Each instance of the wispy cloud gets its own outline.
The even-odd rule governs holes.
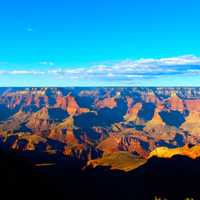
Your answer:
[[[48,61],[43,61],[38,64],[48,66],[44,69],[26,70],[0,70],[0,75],[13,75],[18,76],[20,75],[45,76],[69,80],[74,81],[79,80],[79,83],[83,82],[89,82],[94,84],[94,85],[103,83],[120,85],[120,83],[124,83],[139,82],[145,79],[152,79],[160,77],[170,77],[191,76],[200,75],[200,57],[191,55],[182,56],[169,58],[151,59],[127,60],[115,63],[109,64],[96,65],[85,67],[74,68],[64,67],[56,67],[55,63]]]
[[[52,66],[54,65],[54,62],[50,61],[42,61],[38,63],[41,65]]]
[[[29,70],[0,70],[0,75],[43,75],[47,72],[43,71]]]

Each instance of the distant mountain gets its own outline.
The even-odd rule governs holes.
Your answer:
[[[12,149],[21,152],[25,152],[29,151],[34,152],[47,153],[52,156],[59,154],[77,159],[88,165],[96,166],[100,165],[122,170],[127,171],[137,168],[146,162],[150,155],[161,157],[162,153],[157,150],[162,150],[164,154],[176,155],[185,155],[193,158],[199,157],[199,151],[197,146],[200,142],[200,88],[185,88],[183,87],[167,88],[128,87],[126,88],[114,87],[98,88],[0,88],[0,139],[1,147],[8,149]],[[115,162],[119,160],[124,160],[128,167]],[[175,147],[178,153],[170,153]]]

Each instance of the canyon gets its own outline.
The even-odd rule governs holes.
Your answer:
[[[19,152],[33,152],[46,153],[51,156],[59,154],[68,157],[76,158],[85,164],[85,168],[89,167],[106,166],[124,171],[130,171],[139,167],[148,161],[151,157],[170,158],[176,155],[180,155],[195,159],[200,156],[200,149],[199,145],[200,141],[200,88],[190,87],[128,87],[80,88],[76,87],[74,88],[0,88],[0,146],[5,149],[13,150]]]

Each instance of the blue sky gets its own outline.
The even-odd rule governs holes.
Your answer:
[[[200,86],[200,28],[199,24],[200,18],[200,0],[194,0],[93,0],[7,0],[5,1],[1,0],[0,6],[0,86],[103,86],[107,85],[114,86],[174,86],[179,85],[194,86],[192,85]]]

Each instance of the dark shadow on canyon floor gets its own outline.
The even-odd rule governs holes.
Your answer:
[[[177,156],[172,159],[164,159],[152,158],[143,166],[131,172],[127,173],[116,171],[112,171],[107,168],[101,168],[81,170],[83,164],[77,160],[64,157],[62,155],[48,156],[48,155],[32,153],[28,152],[24,153],[7,152],[0,150],[0,191],[1,195],[5,200],[10,199],[48,199],[53,199],[57,200],[70,199],[107,200],[122,199],[127,200],[154,199],[154,196],[164,197],[169,200],[174,199],[183,199],[186,197],[192,197],[195,199],[200,199],[200,188],[199,184],[200,176],[200,159],[192,160],[188,158]],[[34,165],[37,163],[43,163],[39,165]]]

